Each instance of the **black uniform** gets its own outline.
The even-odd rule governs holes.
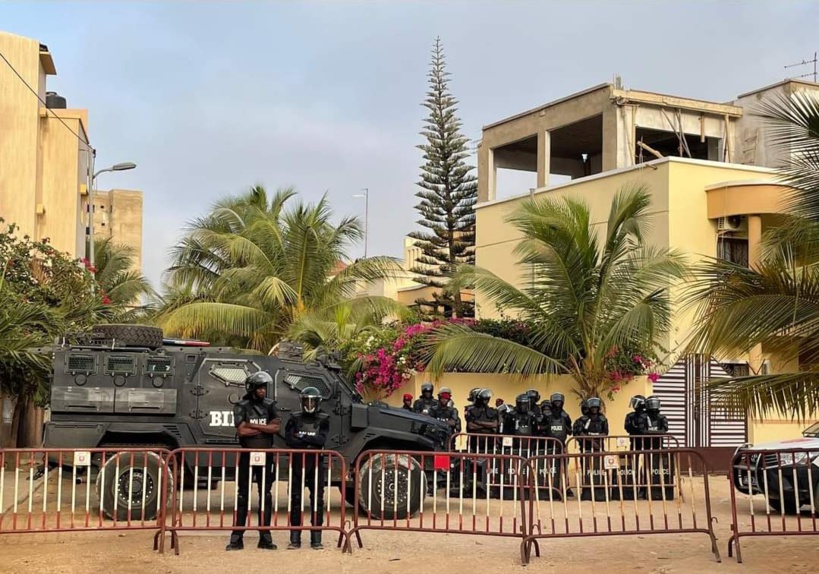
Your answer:
[[[324,491],[326,484],[325,456],[317,454],[293,454],[291,462],[290,525],[301,526],[303,490],[306,486],[310,494],[310,506],[311,526],[323,526],[324,510]],[[330,416],[318,410],[315,414],[301,413],[292,413],[285,427],[285,439],[287,446],[293,449],[301,449],[320,450],[324,448],[328,437],[330,426]]]
[[[607,418],[601,413],[593,413],[587,408],[586,413],[574,422],[573,433],[579,440],[581,451],[587,453],[602,452],[604,448],[603,440],[594,438],[608,435],[609,431]],[[602,458],[598,456],[585,456],[581,458],[582,483],[581,488],[581,500],[606,501],[605,485],[605,472]]]
[[[642,489],[639,495],[642,499],[647,496],[654,500],[673,500],[675,495],[673,482],[674,470],[674,460],[672,455],[650,452],[646,452],[643,456],[643,477],[648,476],[647,482],[651,485],[651,489]],[[657,435],[657,438],[644,439],[644,448],[654,450],[663,450],[663,440],[661,436],[667,434],[669,429],[667,417],[657,410],[647,410],[636,419],[636,425],[640,435]]]
[[[438,403],[438,400],[433,397],[426,398],[422,396],[415,401],[413,405],[413,410],[417,413],[425,414],[429,415],[429,410]]]
[[[402,406],[403,411],[404,410],[407,410],[411,412],[415,412],[412,406],[408,405],[405,402]]]
[[[433,418],[448,423],[450,427],[451,432],[461,432],[461,422],[456,408],[449,406],[441,406],[439,401],[429,409],[428,415]]]
[[[497,425],[494,429],[481,426],[475,423],[486,423],[490,422],[499,423],[499,416],[497,410],[485,404],[473,405],[467,412],[465,417],[467,425],[467,432],[471,434],[482,435],[493,435],[497,434]],[[482,439],[482,437],[474,436],[470,438],[470,452],[474,453],[491,454],[494,450],[494,439],[489,437]]]
[[[584,415],[576,420],[573,426],[573,434],[577,437],[583,437],[579,440],[582,452],[601,451],[603,446],[602,441],[584,437],[607,436],[609,433],[609,427],[607,419],[602,413]]]
[[[551,408],[548,413],[543,416],[543,427],[544,435],[558,440],[561,444],[560,452],[562,452],[569,435],[572,435],[572,422],[570,416],[563,410],[558,410]],[[548,449],[554,448],[551,444]]]
[[[263,433],[255,436],[239,437],[240,444],[244,450],[239,454],[237,481],[237,510],[236,525],[242,527],[246,525],[249,505],[250,475],[257,486],[260,498],[258,517],[260,526],[270,526],[273,509],[273,503],[271,491],[275,476],[273,455],[267,453],[264,466],[250,466],[250,451],[269,449],[273,447],[273,435]],[[242,423],[266,425],[279,417],[274,401],[267,398],[259,400],[248,394],[234,406],[234,423],[237,428]],[[240,542],[243,537],[243,530],[237,530],[232,533],[231,542]],[[272,542],[271,531],[260,531],[261,542]],[[262,513],[262,499],[264,508]]]

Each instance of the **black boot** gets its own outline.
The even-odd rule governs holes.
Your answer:
[[[301,531],[297,530],[290,531],[290,542],[287,548],[290,549],[300,549],[301,545]]]
[[[267,550],[277,550],[277,545],[273,543],[272,538],[270,531],[265,531],[260,533],[260,539],[257,548]]]
[[[311,548],[316,549],[321,549],[323,546],[321,540],[321,531],[311,531]]]
[[[233,534],[230,538],[229,542],[225,549],[227,551],[239,550],[243,550],[244,546],[243,545],[243,539],[241,534]]]

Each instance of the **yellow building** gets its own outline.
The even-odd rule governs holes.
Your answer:
[[[95,208],[94,231],[95,241],[109,239],[115,244],[127,245],[133,249],[132,269],[141,272],[142,268],[143,193],[139,191],[114,189],[109,191],[95,190],[94,197]]]
[[[528,279],[528,270],[518,265],[513,251],[520,237],[505,218],[528,196],[581,198],[589,205],[594,225],[604,227],[613,195],[624,185],[645,184],[652,195],[652,227],[647,243],[680,250],[692,261],[701,256],[717,256],[750,265],[758,259],[761,234],[777,221],[782,190],[774,181],[775,159],[765,147],[761,122],[746,109],[769,95],[802,89],[819,91],[819,84],[791,80],[742,96],[730,105],[622,89],[619,85],[605,84],[485,127],[479,152],[479,203],[477,208],[476,264],[522,286]],[[710,450],[719,457],[745,441],[758,442],[798,435],[804,424],[775,420],[756,421],[741,417],[732,418],[712,407],[702,387],[705,381],[732,373],[773,371],[796,365],[782,365],[762,352],[746,356],[717,357],[711,360],[670,358],[673,365],[654,385],[653,392],[661,398],[673,432],[682,444]],[[538,188],[513,197],[496,198],[498,169],[515,169],[537,173]],[[680,351],[691,329],[691,316],[677,311],[666,348]],[[480,317],[494,316],[494,310],[477,296]],[[550,177],[562,176],[564,183],[549,186]]]
[[[54,247],[79,258],[87,255],[88,216],[87,193],[89,170],[93,168],[93,153],[90,149],[87,109],[68,109],[66,99],[53,92],[47,91],[47,78],[57,74],[53,58],[47,47],[36,40],[0,32],[0,51],[15,70],[0,60],[0,215],[6,222],[18,224],[20,236],[26,234],[36,239],[49,238]],[[104,236],[114,235],[114,241],[131,245],[142,255],[142,207],[141,192],[117,192],[103,192],[94,199],[96,204],[113,206],[116,212],[113,232],[95,221],[95,229]]]

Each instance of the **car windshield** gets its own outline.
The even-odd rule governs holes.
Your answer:
[[[819,421],[806,429],[802,433],[804,437],[819,438]]]

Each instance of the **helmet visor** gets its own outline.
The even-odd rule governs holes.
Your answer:
[[[315,396],[306,396],[301,399],[303,411],[310,414],[315,413],[318,407],[319,402],[320,398]]]

